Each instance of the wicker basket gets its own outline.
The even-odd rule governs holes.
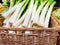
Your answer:
[[[32,29],[28,28],[27,29],[25,28],[8,28],[0,27],[0,45],[57,45],[57,40],[59,29],[53,28],[46,28],[48,29],[44,28],[36,29],[30,28]],[[0,21],[3,22],[2,20]],[[1,19],[3,18],[0,18]]]
[[[60,28],[60,20],[55,17],[53,14],[51,17],[51,27],[53,27]],[[52,10],[56,10],[56,9],[60,8],[60,7],[56,7]]]
[[[0,27],[4,24],[2,23],[4,20],[4,18],[2,17],[0,17]]]
[[[0,45],[56,45],[57,44],[58,30],[54,28],[53,30],[53,28],[47,29],[32,29],[18,28],[2,28],[1,26],[0,31]]]
[[[60,28],[60,20],[59,20],[54,16],[52,16],[51,19],[52,20],[51,23],[52,27],[59,28]],[[60,33],[59,31],[59,36],[57,42],[58,40],[58,45],[60,45]],[[52,24],[52,22],[53,22],[53,23]]]
[[[53,15],[51,17],[51,27],[58,28],[60,28],[60,20],[58,19]],[[60,45],[60,33],[59,31],[58,43],[58,45]],[[55,7],[54,9],[60,8],[60,7]]]

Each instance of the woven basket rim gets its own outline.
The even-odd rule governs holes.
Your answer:
[[[55,31],[60,32],[60,28],[35,28],[37,29],[33,28],[12,28],[0,27],[0,30],[19,30],[17,31],[22,30],[24,30],[33,31],[35,30],[40,31],[38,30],[43,31]]]

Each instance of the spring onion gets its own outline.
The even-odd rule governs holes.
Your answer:
[[[42,9],[47,2],[47,0],[42,3],[41,4],[38,8],[36,12],[36,14],[33,20],[33,24],[38,24],[39,16],[41,12]]]
[[[22,13],[26,7],[27,3],[28,5],[29,0],[27,1],[25,0],[23,5],[22,6],[22,7],[18,15],[17,16],[16,21],[20,18]],[[25,2],[26,2],[26,3],[25,4]]]
[[[1,16],[3,16],[5,19],[3,23],[6,24],[3,26],[8,28],[12,27],[19,28],[24,28],[22,27],[26,28],[30,28],[39,27],[37,26],[41,27],[39,26],[46,27],[48,28],[49,24],[50,16],[51,18],[51,13],[56,2],[53,0],[9,0],[10,5],[6,7],[10,8],[8,10],[8,12],[7,10],[4,14],[3,12]]]
[[[18,27],[18,26],[21,27],[21,24],[24,21],[25,17],[27,14],[28,13],[29,6],[28,6],[28,8],[27,8],[26,12],[23,14],[21,18],[13,24],[13,27]],[[29,5],[29,4],[28,4]],[[20,26],[19,25],[20,25]]]
[[[49,9],[46,16],[45,21],[45,26],[43,26],[48,28],[49,24],[49,22],[51,14],[53,8],[56,3],[57,2],[53,2],[49,8]]]
[[[19,13],[19,11],[20,11],[22,7],[25,2],[25,1],[19,4],[19,5],[11,17],[10,16],[9,22],[11,23],[15,23],[16,18]]]
[[[38,25],[43,26],[44,28],[44,23],[46,14],[50,5],[53,1],[54,0],[49,0],[48,2],[42,10],[41,14],[40,15]]]
[[[12,8],[14,6],[15,0],[10,0],[10,8]]]
[[[11,8],[6,12],[1,15],[5,18],[6,18],[12,14],[16,9],[18,6],[19,5],[15,5],[15,6]]]
[[[9,0],[2,0],[3,4],[3,5],[7,5],[8,1]]]
[[[37,8],[38,4],[38,0],[36,0],[34,5],[33,8],[32,14],[31,18],[29,22],[29,26],[27,27],[32,27],[33,17],[34,19]]]
[[[16,0],[16,3],[14,4],[19,4],[22,0]]]
[[[28,27],[28,24],[32,13],[33,3],[34,5],[34,0],[31,0],[30,6],[29,7],[28,12],[22,25],[24,27]]]

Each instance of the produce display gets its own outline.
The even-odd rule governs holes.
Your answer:
[[[56,3],[56,1],[52,0],[2,0],[3,3],[2,4],[3,6],[7,6],[8,8],[5,9],[3,13],[1,13],[1,16],[5,17],[4,18],[4,22],[2,23],[4,23],[3,27],[7,27],[8,28],[12,27],[19,28],[34,28],[34,26],[37,27],[41,27],[48,28],[49,26],[49,22],[53,8]]]

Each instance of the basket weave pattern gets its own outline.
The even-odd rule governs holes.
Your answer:
[[[28,30],[28,32],[27,32],[27,30],[6,30],[4,29],[4,30],[2,30],[0,29],[0,45],[56,45],[57,42],[57,36],[58,36],[58,33],[56,31],[49,31],[47,30],[47,31],[44,31],[44,30]],[[28,32],[29,32],[29,33]]]

